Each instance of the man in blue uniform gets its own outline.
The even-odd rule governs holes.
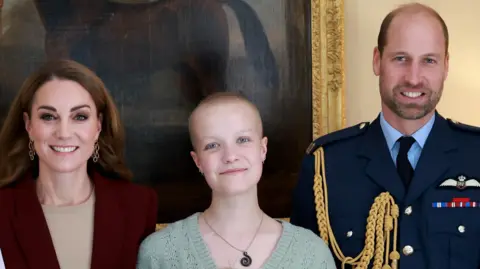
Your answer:
[[[462,124],[442,117],[436,110],[448,71],[448,30],[442,18],[431,8],[418,4],[409,4],[400,7],[387,15],[382,24],[373,56],[373,68],[375,75],[379,76],[379,85],[382,104],[381,112],[373,122],[360,124],[320,137],[309,146],[303,160],[298,184],[294,192],[293,209],[291,223],[310,229],[322,237],[329,245],[337,258],[339,269],[342,263],[356,266],[344,268],[457,269],[480,269],[480,178],[480,129]]]

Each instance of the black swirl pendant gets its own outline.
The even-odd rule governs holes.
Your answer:
[[[244,257],[242,258],[240,262],[242,266],[247,267],[251,265],[252,264],[252,260],[250,256],[249,256],[247,252],[243,252]]]

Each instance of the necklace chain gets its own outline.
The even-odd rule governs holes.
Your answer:
[[[209,224],[205,215],[206,214],[203,214],[203,218],[208,227],[219,237],[226,243],[233,248],[242,253],[247,254],[247,251],[250,247],[254,241],[261,227],[263,222],[264,215],[262,212],[262,217],[259,225],[258,226],[256,231],[252,239],[249,244],[245,250],[242,250],[234,246],[223,237]]]

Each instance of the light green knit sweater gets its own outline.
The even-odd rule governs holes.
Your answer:
[[[198,220],[199,213],[195,213],[186,219],[173,223],[163,229],[152,234],[145,239],[142,243],[139,252],[137,269],[216,269],[216,266],[203,239],[199,229]],[[335,264],[331,252],[321,239],[311,231],[291,224],[287,222],[282,221],[283,231],[274,251],[262,268],[267,269],[336,269]]]

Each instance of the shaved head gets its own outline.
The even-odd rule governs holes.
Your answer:
[[[219,92],[208,96],[200,102],[190,115],[188,125],[190,138],[193,146],[195,148],[197,139],[198,129],[198,123],[205,119],[207,117],[215,117],[216,114],[211,112],[216,110],[220,107],[229,106],[243,106],[248,108],[249,114],[251,119],[250,120],[254,122],[257,130],[261,138],[263,135],[263,126],[260,114],[256,106],[245,97],[240,94],[231,92]],[[225,116],[223,115],[217,115],[220,116]]]

